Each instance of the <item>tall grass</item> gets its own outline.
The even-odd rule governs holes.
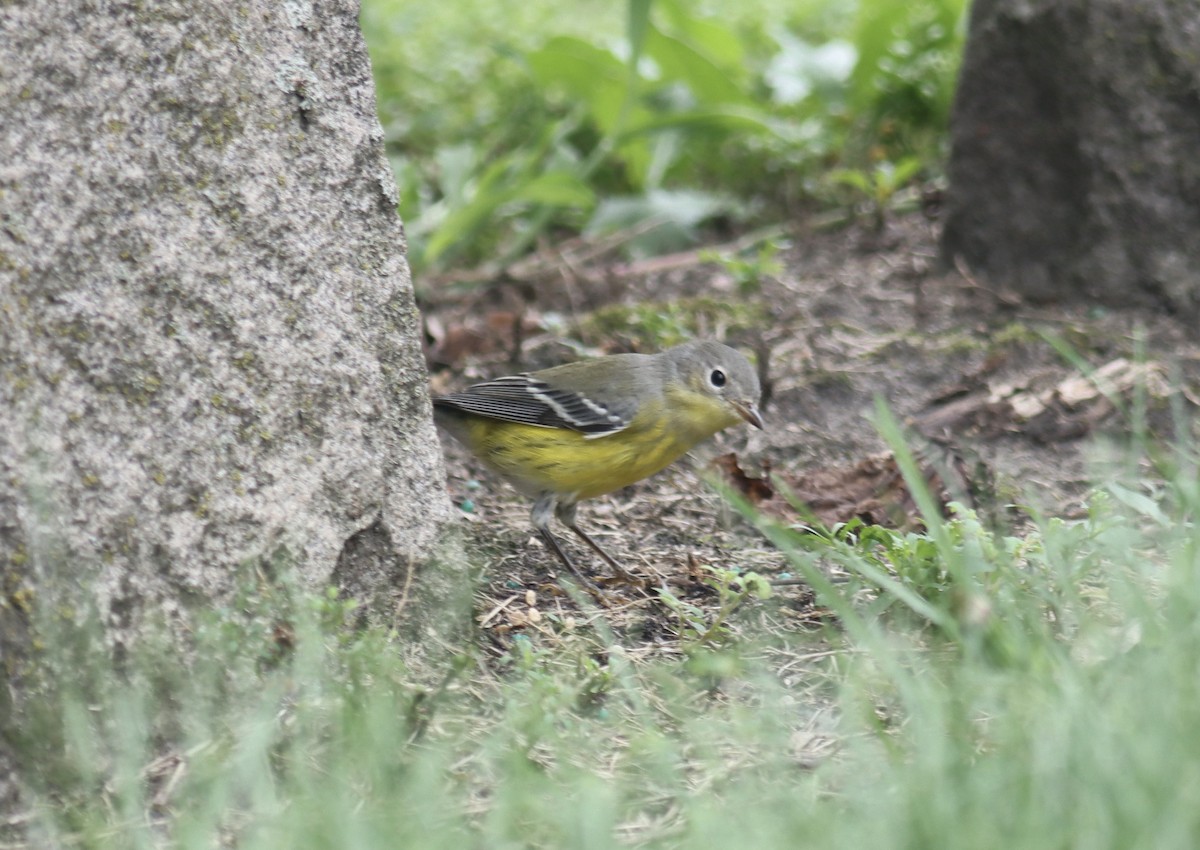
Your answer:
[[[28,776],[25,846],[120,848],[674,847],[1083,848],[1193,848],[1200,834],[1200,537],[1195,528],[1200,492],[1190,450],[1110,467],[1081,520],[1039,519],[1018,538],[991,531],[967,512],[915,536],[877,530],[828,535],[764,525],[816,587],[829,613],[821,628],[786,627],[785,609],[757,602],[721,641],[681,641],[663,656],[606,631],[552,622],[545,632],[519,636],[501,657],[464,644],[434,663],[406,664],[407,649],[384,629],[351,630],[347,603],[275,587],[251,587],[237,605],[204,617],[183,660],[174,637],[146,641],[116,673],[105,652],[58,622],[17,713],[4,730]],[[1162,475],[1154,488],[1127,475],[1130,469]]]

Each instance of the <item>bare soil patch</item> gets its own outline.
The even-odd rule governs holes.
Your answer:
[[[1165,314],[1084,304],[1038,305],[986,287],[962,270],[944,270],[936,257],[937,223],[916,214],[890,222],[882,234],[859,228],[785,235],[781,272],[747,288],[725,267],[694,253],[632,264],[610,260],[598,247],[575,242],[552,247],[490,284],[457,294],[442,284],[425,304],[435,394],[504,373],[541,368],[581,356],[657,347],[638,335],[656,315],[668,332],[678,323],[757,353],[767,390],[765,432],[735,428],[655,478],[580,506],[580,523],[646,581],[646,588],[612,588],[607,609],[581,608],[558,585],[559,565],[529,528],[528,503],[448,438],[444,439],[452,498],[463,510],[486,570],[477,605],[480,623],[499,648],[529,629],[553,635],[600,616],[634,645],[671,652],[680,627],[678,613],[662,603],[657,587],[702,609],[716,603],[707,565],[789,577],[787,560],[697,477],[721,455],[754,478],[770,473],[801,494],[815,515],[827,523],[859,516],[866,521],[902,525],[919,521],[873,421],[877,397],[907,426],[935,489],[987,512],[989,520],[1017,530],[1031,513],[1075,517],[1103,469],[1104,443],[1128,440],[1142,398],[1149,436],[1168,440],[1181,425],[1190,429],[1200,376],[1200,346],[1196,329]],[[780,588],[771,604],[742,615],[774,628],[802,627],[821,617],[807,588],[793,582]],[[560,538],[581,564],[604,583],[604,565],[564,530]],[[768,479],[758,496],[766,511],[801,522]],[[640,328],[621,323],[635,313]]]

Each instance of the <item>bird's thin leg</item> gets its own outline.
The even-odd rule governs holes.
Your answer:
[[[589,588],[595,588],[594,584],[571,560],[557,539],[547,528],[537,528],[539,535],[542,539],[558,558],[574,575],[579,581]]]
[[[576,504],[558,504],[555,512],[557,517],[565,526],[571,530],[603,559],[622,581],[630,583],[640,583],[639,579],[630,573],[615,559],[608,553],[590,536],[578,526],[575,519]]]
[[[558,558],[588,590],[595,594],[599,594],[599,589],[589,578],[584,575],[568,556],[558,540],[549,529],[550,518],[557,512],[557,501],[553,494],[545,494],[536,501],[531,512],[532,524],[544,542],[555,554]]]

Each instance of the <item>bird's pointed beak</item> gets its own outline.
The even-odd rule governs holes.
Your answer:
[[[761,430],[765,428],[765,424],[756,404],[749,401],[731,401],[730,403],[741,417],[751,424]]]

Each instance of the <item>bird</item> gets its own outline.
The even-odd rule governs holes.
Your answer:
[[[696,339],[655,354],[615,354],[491,380],[433,399],[434,421],[496,473],[533,501],[530,520],[537,534],[568,569],[587,586],[593,586],[567,554],[550,529],[551,518],[557,518],[625,580],[636,581],[623,566],[578,525],[576,517],[578,503],[615,491],[655,474],[721,430],[746,422],[762,430],[766,426],[759,410],[761,388],[757,373],[745,356],[720,342]]]

